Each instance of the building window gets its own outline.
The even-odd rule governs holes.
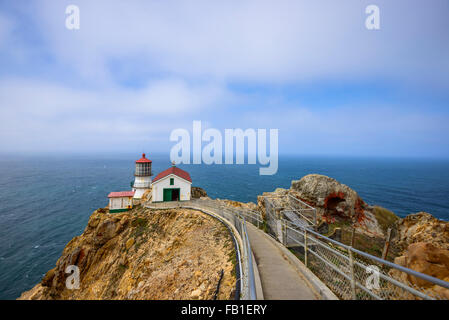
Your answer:
[[[170,178],[170,185],[174,185],[174,178]]]

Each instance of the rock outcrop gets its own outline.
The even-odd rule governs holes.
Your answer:
[[[408,216],[398,221],[395,226],[396,230],[394,240],[393,240],[402,251],[400,255],[395,259],[395,263],[419,272],[424,273],[442,280],[449,281],[449,222],[444,221],[437,219],[430,214],[425,212],[408,215]],[[403,281],[407,281],[412,284],[424,289],[429,294],[440,298],[449,299],[449,290],[401,272],[394,270],[391,275]]]
[[[154,210],[137,207],[128,212],[117,214],[107,214],[105,210],[98,210],[93,213],[83,234],[72,239],[65,248],[54,269],[47,272],[42,281],[29,291],[23,293],[20,299],[194,299],[212,299],[216,290],[222,268],[224,273],[217,299],[234,299],[235,281],[235,254],[233,241],[226,227],[216,219],[197,211],[184,209],[162,210]],[[71,265],[79,267],[80,288],[71,290],[65,284],[70,274],[66,273],[66,268]]]
[[[396,258],[394,262],[400,265],[445,281],[449,281],[449,250],[439,248],[429,242],[417,242],[409,245],[402,256]],[[390,271],[390,275],[403,282],[412,284],[430,295],[440,299],[449,299],[449,289],[444,288],[427,281],[393,269]]]
[[[202,197],[208,197],[207,193],[204,189],[200,187],[196,187],[192,186],[191,189],[191,198],[194,199],[198,199]]]
[[[449,250],[449,222],[440,220],[425,212],[421,212],[409,215],[403,219],[400,219],[396,224],[395,228],[397,229],[395,240],[402,249],[405,250],[410,246],[408,245],[419,242],[425,242],[433,244],[435,247]]]
[[[264,211],[263,199],[268,196],[277,198],[280,205],[291,205],[288,195],[295,197],[317,209],[318,219],[328,223],[345,222],[355,227],[357,231],[371,236],[380,237],[384,237],[384,231],[378,222],[373,212],[373,208],[367,205],[361,198],[356,191],[332,178],[323,175],[315,174],[309,174],[298,180],[292,181],[290,190],[278,188],[273,193],[264,193],[258,200],[259,208]]]
[[[367,206],[354,190],[345,185],[340,183],[334,179],[323,175],[314,174],[310,174],[297,181],[292,181],[290,190],[299,198],[305,202],[311,204],[322,212],[323,216],[338,216],[346,218],[351,218],[362,219]]]

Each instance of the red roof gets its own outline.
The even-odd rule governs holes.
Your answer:
[[[136,161],[136,163],[150,163],[153,162],[145,157],[146,156],[144,152],[142,155],[142,158]]]
[[[192,182],[191,178],[188,172],[174,166],[173,166],[168,169],[158,174],[153,180],[153,182],[155,182],[171,174],[173,174],[181,178],[190,182]]]
[[[125,197],[133,197],[135,192],[133,191],[122,191],[118,192],[111,192],[108,196],[108,198]]]

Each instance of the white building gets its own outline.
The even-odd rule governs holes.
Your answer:
[[[152,185],[152,202],[173,201],[185,201],[190,200],[191,194],[191,187],[192,181],[190,175],[185,171],[176,167],[174,164],[172,167],[158,174],[154,179]]]
[[[135,175],[134,173],[135,178],[132,190],[135,192],[134,197],[136,199],[141,199],[143,194],[150,189],[151,185],[151,176],[152,174],[151,169],[152,161],[146,158],[144,152],[141,159],[140,159],[135,162]]]
[[[108,195],[109,201],[109,212],[112,213],[127,211],[131,209],[132,209],[133,195],[134,197],[134,191],[123,191],[119,192],[112,192]]]

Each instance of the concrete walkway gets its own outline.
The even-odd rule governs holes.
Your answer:
[[[309,286],[307,281],[288,261],[281,250],[277,246],[271,238],[254,226],[248,223],[247,226],[248,235],[253,253],[255,257],[261,280],[264,299],[269,299],[276,300],[280,299],[291,300],[315,300],[320,299],[319,295]]]

